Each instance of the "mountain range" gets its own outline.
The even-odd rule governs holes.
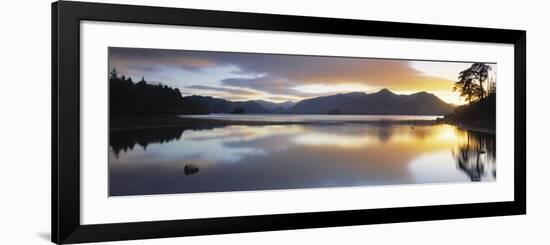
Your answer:
[[[240,108],[244,109],[244,112],[251,114],[259,114],[270,113],[268,110],[258,103],[254,101],[231,101],[224,99],[216,98],[209,96],[202,96],[195,95],[191,96],[184,97],[184,98],[201,107],[206,109],[210,113],[231,113],[237,109]]]
[[[255,102],[259,104],[266,109],[271,111],[272,110],[278,110],[282,109],[287,110],[294,106],[297,103],[292,101],[287,101],[278,103],[262,100],[253,100],[253,102]]]
[[[296,102],[289,101],[277,103],[261,100],[237,101],[232,101],[206,96],[188,96],[183,98],[205,109],[210,113],[233,113],[237,111],[250,114],[279,113],[302,114],[353,114],[376,115],[444,115],[450,113],[454,110],[454,106],[443,101],[433,94],[425,92],[420,92],[408,95],[402,95],[396,94],[387,89],[383,89],[377,92],[368,94],[363,92],[355,92],[317,97],[303,100]]]

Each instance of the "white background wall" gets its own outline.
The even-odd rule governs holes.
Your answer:
[[[363,1],[339,0],[335,1],[295,0],[260,1],[248,0],[192,0],[186,1],[120,0],[115,2],[194,8],[348,18],[503,28],[524,29],[528,31],[527,62],[527,110],[528,214],[524,216],[438,221],[285,231],[119,242],[105,244],[272,244],[297,243],[332,244],[336,243],[355,244],[399,244],[403,243],[416,244],[549,244],[550,206],[550,160],[547,140],[550,136],[547,129],[550,82],[548,78],[550,31],[547,25],[550,21],[549,8],[544,1],[479,1],[463,0],[451,1],[421,0],[409,1],[405,0]],[[50,223],[50,2],[41,0],[6,1],[0,9],[1,43],[0,103],[2,116],[0,123],[0,151],[1,155],[0,186],[2,197],[0,204],[0,244],[49,244]]]

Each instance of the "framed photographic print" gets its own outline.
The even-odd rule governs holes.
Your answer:
[[[52,4],[52,242],[73,243],[387,223],[526,214],[525,184],[525,79],[526,31],[482,28],[201,10],[61,1]]]

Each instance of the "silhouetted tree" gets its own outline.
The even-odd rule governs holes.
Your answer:
[[[468,69],[471,69],[474,77],[478,82],[479,84],[479,88],[478,95],[479,99],[483,99],[485,96],[485,92],[483,84],[488,79],[489,75],[489,71],[491,70],[491,66],[488,65],[484,63],[475,63]]]
[[[109,79],[116,79],[118,77],[118,73],[116,69],[113,68],[112,71],[109,72]]]
[[[202,108],[188,99],[182,97],[179,90],[162,84],[148,84],[143,77],[138,83],[134,84],[131,78],[123,75],[119,77],[118,72],[114,68],[109,74],[109,97],[110,115],[115,117],[120,116],[136,116],[159,115],[190,114],[200,114],[207,113],[206,109]]]
[[[491,78],[488,82],[487,96],[489,96],[496,93],[496,83],[494,78]]]
[[[474,83],[473,79],[469,70],[465,70],[461,72],[460,73],[458,77],[460,79],[455,84],[453,88],[453,91],[458,91],[460,94],[460,96],[465,98],[468,103],[470,103],[474,100],[478,93],[479,88],[477,84]]]
[[[496,128],[496,93],[492,93],[482,99],[476,101],[466,105],[462,105],[455,108],[454,112],[445,116],[445,118],[451,121],[456,122],[465,123],[472,126],[494,129]]]
[[[445,115],[445,120],[456,122],[465,123],[479,127],[494,129],[496,126],[496,81],[494,76],[489,77],[490,66],[484,63],[474,63],[468,68],[460,72],[458,76],[458,81],[454,84],[453,91],[458,91],[461,97],[464,97],[468,101],[468,105],[462,105],[455,108],[453,113]]]
[[[488,80],[490,68],[492,67],[484,63],[474,63],[468,68],[460,72],[458,78],[459,79],[455,84],[452,91],[459,91],[461,97],[463,97],[470,103],[475,99],[483,99],[486,94],[484,87],[484,83]]]

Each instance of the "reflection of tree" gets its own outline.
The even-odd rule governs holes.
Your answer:
[[[136,144],[140,146],[145,150],[149,144],[159,143],[161,144],[180,139],[182,134],[185,130],[208,130],[228,126],[226,125],[212,125],[208,123],[204,123],[198,124],[174,127],[165,127],[155,128],[122,130],[120,131],[111,131],[110,134],[109,145],[115,154],[116,158],[121,151],[127,152],[133,150]]]
[[[458,168],[467,174],[472,181],[480,181],[489,171],[495,178],[496,176],[495,162],[496,156],[495,136],[490,134],[467,131],[467,138],[466,142],[459,145],[457,150],[452,152],[456,160]]]
[[[110,139],[109,143],[113,151],[117,157],[120,151],[126,152],[133,149],[136,144],[146,149],[147,145],[153,143],[167,143],[180,138],[185,129],[183,128],[157,128],[153,129],[129,130],[118,131],[110,132]]]

